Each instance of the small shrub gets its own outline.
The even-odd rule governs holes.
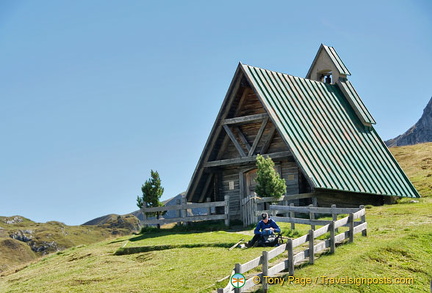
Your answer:
[[[154,226],[149,226],[145,227],[142,227],[140,231],[140,234],[151,233],[156,233],[160,231],[161,231],[161,230]]]
[[[176,224],[172,229],[172,231],[183,232],[204,232],[219,231],[226,230],[227,228],[222,220],[217,220],[213,221],[210,221],[192,222],[185,225],[180,225]]]

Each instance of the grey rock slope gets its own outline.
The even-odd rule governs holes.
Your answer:
[[[388,147],[401,146],[418,144],[419,143],[432,142],[432,98],[431,98],[423,112],[423,114],[418,122],[403,134],[396,137],[385,142]]]

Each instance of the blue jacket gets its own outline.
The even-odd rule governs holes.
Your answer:
[[[262,231],[265,229],[269,228],[273,228],[276,233],[280,232],[281,231],[279,227],[276,223],[276,222],[271,219],[269,219],[266,225],[262,219],[260,222],[259,221],[254,231],[254,234],[262,234]]]

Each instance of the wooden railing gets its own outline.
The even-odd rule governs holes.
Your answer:
[[[315,229],[315,225],[326,225],[331,223],[332,221],[328,220],[318,220],[318,215],[331,215],[333,222],[337,220],[337,215],[342,214],[348,214],[357,212],[362,209],[365,209],[362,205],[358,208],[337,208],[336,204],[329,207],[317,207],[312,205],[306,206],[294,206],[294,204],[290,204],[289,206],[274,205],[270,206],[269,215],[284,214],[288,215],[285,217],[272,216],[272,219],[279,222],[284,222],[291,223],[291,229],[294,230],[295,228],[295,224],[303,224],[310,225],[311,229]],[[296,215],[300,213],[303,214],[308,214],[309,219],[301,218],[297,218]],[[366,222],[364,213],[361,218],[362,222]]]
[[[229,196],[225,196],[224,201],[213,202],[197,203],[190,203],[186,201],[186,198],[182,198],[182,199],[177,205],[173,205],[160,207],[142,208],[141,210],[144,216],[143,225],[161,224],[160,225],[171,223],[184,223],[197,221],[220,220],[224,220],[227,227],[230,224],[228,210],[229,212]],[[178,212],[178,217],[171,218],[149,219],[146,213],[150,213],[171,211],[174,210]],[[187,211],[195,208],[204,208],[208,210],[207,215],[191,215]],[[224,207],[224,214],[212,214],[211,209],[218,207]],[[143,206],[147,205],[145,202]]]
[[[335,253],[336,243],[340,243],[347,239],[350,243],[354,241],[354,234],[361,232],[363,236],[367,236],[367,223],[365,217],[365,211],[364,207],[357,209],[329,208],[310,207],[276,206],[270,206],[270,210],[283,210],[288,212],[329,214],[331,213],[348,214],[350,215],[339,220],[325,221],[310,219],[299,219],[292,217],[285,218],[281,217],[272,217],[281,222],[289,222],[290,220],[295,223],[321,225],[325,225],[317,230],[311,229],[308,234],[295,239],[290,239],[285,243],[269,251],[263,251],[261,256],[243,264],[237,263],[231,275],[238,273],[245,275],[245,274],[261,265],[262,272],[249,275],[244,286],[240,288],[234,288],[230,283],[224,288],[216,290],[218,293],[237,292],[242,292],[261,283],[264,291],[268,288],[266,277],[270,277],[283,271],[287,271],[289,275],[294,275],[294,269],[296,265],[306,261],[313,265],[315,258],[315,254],[327,249],[332,253]],[[286,259],[272,266],[269,261],[283,253],[287,253]],[[308,248],[294,254],[294,248],[299,247],[308,242]],[[316,242],[315,239],[327,233],[330,232],[330,238]],[[337,234],[337,229],[344,226],[349,227],[348,231]],[[360,219],[360,222],[354,220]]]
[[[284,204],[285,206],[288,205],[288,201],[293,200],[299,199],[310,198],[314,201],[316,200],[313,193],[302,193],[304,194],[286,195],[277,199],[273,197],[258,197],[254,195],[250,195],[242,199],[241,202],[242,220],[244,226],[248,226],[257,222],[258,217],[257,217],[260,213],[269,211],[265,210],[258,210],[258,204],[267,203],[275,203],[275,202]]]

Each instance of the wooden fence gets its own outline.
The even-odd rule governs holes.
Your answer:
[[[270,212],[264,209],[258,210],[259,205],[271,204],[276,202],[287,206],[289,201],[300,199],[308,198],[312,198],[315,203],[314,205],[316,206],[316,199],[313,193],[302,193],[304,194],[287,195],[277,199],[273,197],[263,197],[261,198],[254,195],[250,195],[246,197],[241,200],[241,208],[243,225],[246,226],[257,223],[258,218],[257,216],[263,212]]]
[[[146,226],[146,225],[159,224],[161,225],[171,223],[184,223],[197,221],[220,220],[225,220],[225,225],[229,226],[229,196],[225,196],[224,201],[213,202],[197,203],[190,203],[184,198],[176,205],[157,207],[145,208],[146,204],[144,201],[143,207],[144,206],[141,210],[144,216],[143,225]],[[152,212],[162,212],[171,211],[176,209],[178,217],[171,218],[149,219],[146,214]],[[207,215],[193,215],[187,211],[196,208],[203,208],[207,209]],[[211,209],[218,207],[224,207],[224,214],[212,214]]]
[[[287,271],[290,275],[294,275],[294,266],[308,260],[309,264],[313,264],[315,259],[314,255],[328,248],[331,254],[335,252],[336,244],[348,239],[349,243],[354,241],[354,234],[361,232],[363,236],[367,236],[367,223],[365,217],[365,210],[363,206],[357,209],[337,208],[334,206],[330,208],[309,207],[277,206],[270,206],[270,210],[284,211],[289,213],[293,213],[328,214],[348,214],[350,215],[341,219],[328,221],[311,219],[304,219],[292,217],[272,217],[278,221],[314,225],[325,225],[317,230],[311,229],[308,234],[295,239],[290,239],[285,243],[269,251],[263,251],[261,256],[243,264],[236,264],[231,276],[237,273],[245,275],[249,271],[260,266],[263,272],[253,274],[247,277],[244,286],[240,288],[234,288],[230,283],[224,288],[216,290],[218,293],[237,292],[243,292],[261,283],[264,291],[268,288],[266,277],[271,277],[283,271]],[[272,266],[268,261],[284,253],[288,254],[286,259]],[[308,248],[294,254],[294,248],[301,246],[308,243]],[[330,237],[324,240],[315,241],[316,238],[328,233],[330,231]],[[349,227],[348,231],[338,234],[337,229],[344,226]],[[354,220],[360,219],[359,222]]]

